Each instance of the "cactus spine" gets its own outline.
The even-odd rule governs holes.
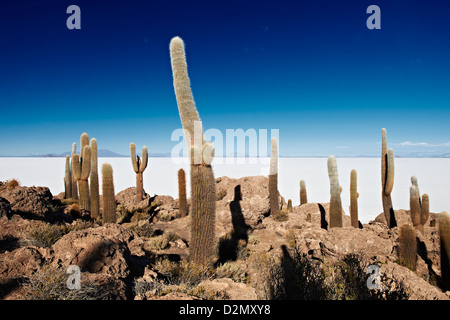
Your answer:
[[[148,159],[148,149],[145,145],[142,149],[141,158],[136,155],[136,148],[134,143],[130,143],[130,151],[133,168],[136,174],[136,190],[137,194],[136,199],[137,203],[142,202],[144,193],[143,184],[143,173],[147,167]]]
[[[65,199],[68,199],[72,197],[72,174],[71,169],[70,156],[68,155],[66,156],[65,169],[65,175],[64,179],[65,191]]]
[[[384,214],[388,227],[391,228],[396,227],[397,225],[394,212],[392,205],[391,192],[393,188],[394,178],[394,157],[392,149],[387,150],[387,145],[386,130],[384,127],[381,132],[382,132],[382,140],[381,163],[381,171],[382,193],[382,199]]]
[[[86,210],[86,211],[90,211],[90,206],[89,185],[88,180],[90,172],[91,149],[89,146],[85,146],[82,153],[84,156],[83,160],[79,158],[78,154],[75,154],[72,158],[72,168],[75,177],[78,183],[79,193],[79,197],[80,207]]]
[[[400,264],[407,267],[412,270],[416,270],[417,260],[417,249],[416,232],[414,228],[409,224],[403,224],[399,229],[398,247],[399,251],[399,256]]]
[[[358,199],[359,195],[357,191],[357,172],[354,168],[351,172],[350,183],[350,207],[351,225],[356,228],[359,228],[358,211]]]
[[[276,138],[271,138],[271,151],[270,166],[270,170],[268,179],[269,187],[269,194],[270,214],[274,216],[278,214],[280,209],[279,206],[278,178],[278,153],[277,142]]]
[[[300,205],[307,203],[307,194],[305,182],[306,181],[302,180],[300,182]]]
[[[214,147],[209,143],[204,143],[202,130],[197,130],[201,123],[193,98],[188,75],[184,44],[183,40],[178,37],[174,37],[170,43],[170,53],[174,84],[175,93],[181,121],[186,136],[187,146],[190,153],[190,157],[191,209],[190,208],[191,223],[190,260],[195,263],[207,266],[212,264],[215,253],[215,205],[216,199],[214,174],[211,166],[211,162],[214,155]]]
[[[72,163],[71,165],[71,170],[72,178],[71,176],[72,185],[71,192],[72,190],[72,195],[71,197],[76,200],[78,200],[78,190],[77,181],[74,175],[72,167]],[[72,158],[76,152],[76,143],[75,141],[72,145],[72,149],[71,156]]]
[[[334,156],[330,156],[328,159],[328,172],[330,183],[330,228],[335,227],[343,227],[342,212],[342,207],[340,193],[341,192],[338,179],[337,163]]]
[[[116,206],[114,186],[113,177],[113,171],[112,166],[108,163],[104,163],[102,166],[102,184],[103,206],[103,223],[116,223]]]
[[[95,219],[99,219],[99,189],[98,166],[98,152],[97,141],[94,137],[91,140],[91,161],[90,184],[90,205],[91,217]]]
[[[439,216],[439,223],[440,245],[441,269],[442,288],[444,292],[450,290],[450,217],[447,212],[442,212]]]
[[[180,216],[185,218],[188,214],[187,202],[186,193],[186,183],[185,172],[183,169],[179,169],[178,174],[178,180],[179,200],[179,204]]]

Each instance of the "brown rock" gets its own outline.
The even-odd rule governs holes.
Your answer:
[[[200,283],[198,287],[203,287],[207,291],[216,292],[220,296],[225,297],[231,300],[256,300],[257,298],[256,290],[252,287],[243,283],[237,283],[232,280],[228,278],[221,278],[219,279],[209,280],[205,280]]]
[[[25,187],[19,186],[12,189],[7,188],[1,191],[0,192],[0,197],[4,198],[9,201],[12,210],[17,213],[45,218],[53,213],[57,209],[57,205],[52,201],[53,199],[51,192],[47,187]]]
[[[107,274],[119,278],[126,278],[130,272],[127,264],[126,257],[128,250],[128,243],[135,238],[135,233],[126,228],[116,224],[107,224],[100,227],[71,232],[64,236],[53,245],[54,255],[54,262],[63,266],[76,265],[80,267],[82,271],[87,271],[91,273],[98,273]]]

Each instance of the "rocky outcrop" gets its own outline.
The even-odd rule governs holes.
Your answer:
[[[54,252],[53,260],[55,264],[67,267],[70,265],[77,265],[82,271],[112,275],[117,278],[123,279],[127,277],[130,271],[126,260],[126,256],[129,252],[128,245],[136,236],[131,230],[116,224],[107,224],[100,227],[71,232],[63,237],[54,244],[52,248]]]
[[[14,188],[6,188],[0,192],[0,197],[5,198],[10,204],[11,210],[17,213],[30,217],[34,217],[43,219],[48,218],[56,211],[59,209],[58,205],[53,202],[53,197],[48,187],[26,187],[18,186]]]

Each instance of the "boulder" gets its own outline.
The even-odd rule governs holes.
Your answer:
[[[80,267],[81,271],[86,271],[92,273],[98,273],[110,275],[116,278],[125,278],[129,275],[130,270],[126,259],[129,251],[128,245],[136,236],[132,231],[122,226],[115,224],[107,224],[100,227],[81,230],[68,233],[60,239],[52,246],[54,253],[54,263],[65,266],[76,265]]]
[[[121,206],[127,210],[127,211],[132,212],[141,209],[147,208],[150,204],[151,198],[148,194],[144,192],[143,199],[143,200],[138,203],[136,203],[137,190],[136,187],[130,187],[118,193],[115,196],[117,204]]]
[[[43,219],[49,216],[58,209],[57,205],[52,201],[53,197],[48,187],[25,187],[19,186],[11,189],[9,188],[0,191],[0,197],[5,198],[10,203],[11,211],[28,216],[37,217]]]
[[[268,185],[268,178],[264,176],[246,177],[238,179],[233,179],[225,176],[216,179],[216,195],[217,199],[216,206],[216,219],[227,229],[235,228],[237,224],[243,224],[240,227],[255,229],[260,228],[262,220],[270,214],[269,194]],[[237,186],[240,186],[240,192],[242,197],[241,201],[235,201],[235,193],[239,193]],[[280,195],[280,208],[286,203]]]
[[[255,288],[243,283],[237,283],[232,280],[228,278],[221,278],[219,279],[209,280],[205,280],[200,283],[198,287],[202,287],[205,291],[214,292],[219,296],[231,300],[256,300],[257,296]]]

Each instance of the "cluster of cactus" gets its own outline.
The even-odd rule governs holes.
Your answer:
[[[271,138],[271,151],[270,166],[270,170],[268,179],[269,187],[269,196],[270,214],[275,216],[280,212],[279,203],[278,178],[278,153],[277,142],[276,138]]]
[[[136,148],[134,143],[130,143],[130,149],[131,159],[133,168],[136,174],[136,199],[137,203],[142,202],[144,193],[143,184],[143,173],[147,167],[148,159],[148,149],[145,145],[142,149],[141,157],[136,155]]]
[[[90,174],[91,166],[91,149],[89,145],[89,138],[87,133],[83,133],[80,138],[81,146],[80,152],[82,157],[75,153],[72,157],[72,169],[74,177],[78,183],[79,193],[79,203],[81,208],[87,210],[85,211],[90,211],[90,201],[89,184],[88,179]]]
[[[393,188],[394,178],[394,157],[392,149],[387,150],[387,146],[386,129],[384,128],[381,130],[382,134],[382,140],[381,163],[381,171],[382,193],[382,199],[384,215],[389,229],[397,226],[396,220],[392,204],[391,193]]]
[[[190,212],[191,220],[191,239],[189,249],[189,256],[191,261],[197,264],[208,266],[212,264],[215,254],[215,203],[216,199],[214,174],[211,165],[214,154],[214,148],[211,143],[204,142],[203,133],[197,128],[201,127],[201,122],[195,104],[190,86],[190,82],[187,71],[184,43],[180,37],[174,37],[170,43],[170,54],[176,99],[181,121],[186,137],[187,146],[190,153],[190,164],[191,202]]]
[[[91,217],[99,221],[100,217],[99,185],[98,164],[98,153],[97,140],[93,137],[89,143],[89,137],[87,133],[83,133],[80,138],[80,156],[76,152],[76,143],[72,143],[72,152],[71,156],[66,156],[65,177],[65,197],[74,199],[78,201],[81,208],[90,213]],[[115,222],[115,217],[112,221],[111,217],[115,214],[115,208],[113,214],[109,214],[105,221],[105,209],[115,207],[115,198],[109,202],[109,198],[104,196],[103,199],[103,222]],[[108,184],[112,184],[112,168],[110,178],[106,178]],[[106,190],[111,190],[111,188],[106,187]]]
[[[411,220],[415,228],[424,234],[424,226],[428,220],[429,216],[429,198],[427,194],[423,194],[421,198],[416,177],[412,175],[411,180],[412,184],[410,188],[410,212]]]

